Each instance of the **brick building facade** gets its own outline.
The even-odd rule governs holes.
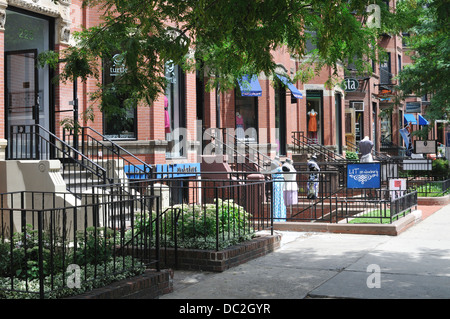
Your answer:
[[[123,114],[121,119],[107,118],[102,114],[97,105],[93,105],[95,120],[81,123],[102,133],[150,164],[191,163],[198,162],[202,151],[202,128],[235,128],[242,124],[236,118],[237,113],[244,117],[244,128],[254,127],[256,136],[245,136],[271,156],[291,156],[292,132],[299,131],[318,142],[340,153],[345,151],[347,143],[356,143],[366,135],[376,141],[378,151],[386,139],[397,145],[402,144],[399,135],[404,105],[396,106],[389,118],[379,120],[380,111],[394,101],[387,95],[380,94],[391,88],[390,83],[382,83],[386,72],[389,80],[397,74],[403,57],[401,35],[386,35],[380,41],[390,54],[390,59],[382,66],[374,66],[374,73],[358,78],[359,90],[346,92],[339,84],[332,88],[325,87],[325,82],[332,73],[331,69],[325,68],[313,79],[306,83],[291,83],[301,92],[302,98],[296,98],[289,89],[281,85],[278,77],[270,78],[263,74],[257,75],[261,91],[258,96],[243,96],[239,86],[229,92],[205,91],[199,76],[194,73],[185,73],[178,66],[166,64],[166,75],[171,81],[166,93],[151,105],[139,105],[135,112]],[[0,69],[7,71],[0,74],[0,88],[7,94],[0,96],[0,138],[8,140],[10,126],[15,123],[38,124],[57,134],[62,135],[60,122],[64,117],[73,117],[71,101],[75,98],[72,83],[60,83],[56,85],[51,81],[54,73],[47,68],[39,69],[31,76],[29,65],[34,57],[41,52],[49,49],[60,50],[72,44],[70,34],[84,26],[89,27],[99,24],[100,20],[97,10],[82,8],[80,0],[62,1],[55,5],[51,0],[0,0],[1,19],[0,24],[0,50],[4,52],[5,59],[0,59]],[[277,74],[289,79],[296,72],[300,62],[282,48],[274,52],[274,60],[279,66]],[[89,94],[96,89],[96,80],[89,80],[85,83],[77,82],[77,95],[80,114],[90,107]],[[354,75],[350,67],[342,65],[338,71],[339,82]],[[105,72],[120,67],[120,60],[109,61],[111,68],[105,68]],[[28,75],[19,76],[13,63],[18,63]],[[177,128],[186,128],[185,138],[179,140]],[[317,112],[313,130],[309,114]],[[102,82],[114,75],[103,73]],[[166,131],[166,117],[170,123],[170,130]],[[34,91],[38,92],[35,99],[29,98]]]

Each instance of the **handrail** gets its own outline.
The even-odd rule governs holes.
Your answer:
[[[113,141],[96,130],[90,127],[80,127],[82,133],[76,136],[81,139],[81,144],[77,143],[81,146],[82,152],[91,158],[97,158],[98,161],[105,159],[112,159],[116,157],[126,163],[133,168],[131,173],[148,176],[152,174],[153,170],[153,167]],[[88,148],[90,143],[96,146],[97,152],[97,155],[89,154]],[[66,136],[70,136],[74,137],[73,130],[69,130],[68,135],[64,128],[63,134],[63,138],[66,139]],[[98,135],[101,139],[111,143],[108,145],[91,134],[87,132],[89,130]],[[143,168],[135,165],[129,160],[124,157],[129,156],[135,162],[140,163]],[[101,150],[101,156],[97,151]],[[108,154],[102,154],[104,150]],[[85,145],[87,141],[88,145]]]
[[[38,124],[32,124],[30,125],[12,125],[10,131],[11,138],[9,139],[8,148],[8,159],[49,159],[52,157],[57,158],[56,152],[63,154],[63,161],[67,160],[71,161],[101,179],[103,184],[109,183],[105,169],[74,148],[51,132],[45,128]],[[18,141],[29,141],[31,145],[18,145]],[[47,134],[49,138],[46,137],[41,134],[41,130]],[[63,174],[68,170],[63,166],[62,168]],[[71,185],[67,185],[68,190],[71,191]],[[56,142],[60,142],[61,146],[58,146]],[[42,141],[46,143],[46,145],[42,145]]]
[[[257,149],[254,148],[247,142],[245,140],[243,141],[239,139],[234,135],[229,134],[225,129],[222,133],[226,136],[228,136],[233,139],[234,139],[234,144],[236,145],[239,143],[244,144],[244,146],[253,152],[253,154],[257,153],[257,157],[258,161],[253,163],[258,166],[259,169],[264,169],[266,165],[267,166],[269,166],[270,167],[273,162],[273,159],[266,155],[267,154],[262,153]],[[261,156],[264,160],[262,162],[263,164],[262,167],[259,160]],[[267,165],[265,163],[264,158],[269,164]]]
[[[226,152],[223,154],[227,154],[227,149],[229,149],[233,151],[233,155],[236,162],[235,164],[239,164],[244,168],[250,170],[254,169],[249,165],[248,166],[245,162],[241,163],[236,161],[239,156],[246,159],[253,164],[254,164],[258,167],[257,163],[251,161],[246,155],[239,152],[238,151],[234,146],[235,145],[231,146],[229,145],[223,141],[223,138],[219,137],[219,138],[215,135],[210,134],[209,132],[205,131],[204,133],[208,135],[211,139],[214,139],[214,142],[218,142],[222,147],[222,149]],[[231,173],[238,175],[235,171],[234,173]]]
[[[294,131],[292,137],[295,146],[299,147],[301,149],[311,149],[315,152],[324,156],[328,159],[334,160],[339,160],[346,161],[346,158],[324,147],[323,145],[316,143],[312,140],[305,136],[304,137],[304,132],[300,131]]]

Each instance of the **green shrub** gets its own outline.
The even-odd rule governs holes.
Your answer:
[[[438,158],[432,162],[432,173],[431,175],[440,177],[443,179],[447,179],[450,175],[449,161],[444,159],[440,159]]]
[[[217,205],[214,203],[202,205],[193,205],[183,204],[175,205],[165,211],[161,223],[160,232],[165,244],[170,246],[174,244],[176,238],[178,246],[187,248],[210,249],[215,247],[217,230],[221,247],[226,247],[250,238],[254,233],[249,220],[250,214],[232,200],[224,200],[219,199]],[[144,231],[155,233],[155,226],[154,219],[152,219],[152,228],[149,227],[150,218],[140,215],[136,218],[135,225],[135,233],[141,233]]]
[[[346,151],[346,159],[349,160],[357,160],[355,161],[359,160],[358,154],[356,152]]]

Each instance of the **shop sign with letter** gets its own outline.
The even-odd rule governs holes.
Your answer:
[[[381,168],[380,163],[360,163],[356,164],[348,164],[347,169],[347,187],[352,189],[356,188],[361,189],[369,189],[380,188],[381,184]]]

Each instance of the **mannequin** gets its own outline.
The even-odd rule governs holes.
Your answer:
[[[365,136],[364,139],[359,142],[359,149],[362,155],[360,161],[362,163],[368,163],[373,162],[373,158],[371,154],[372,149],[374,144],[369,138],[368,136]]]
[[[169,133],[171,132],[170,125],[170,119],[168,109],[168,99],[165,95],[164,100],[164,104],[165,122],[165,133]]]
[[[273,193],[273,217],[275,222],[279,222],[286,221],[286,206],[284,202],[283,194],[284,184],[284,178],[282,172],[282,167],[281,163],[278,158],[274,158],[276,159],[272,163],[272,167]]]
[[[309,138],[311,138],[313,143],[317,143],[317,119],[318,113],[313,109],[307,114],[309,115],[308,128]]]
[[[292,160],[288,158],[282,166],[283,172],[290,173],[284,175],[285,182],[284,185],[284,191],[283,193],[285,205],[288,206],[293,205],[298,203],[298,187],[296,179],[297,177],[296,170],[292,164]]]
[[[317,114],[313,108],[309,113],[308,111],[309,118],[308,127],[308,131],[313,132],[317,132]]]
[[[308,178],[307,187],[308,191],[307,192],[307,198],[313,200],[318,198],[319,178],[319,174],[317,173],[311,173]],[[316,161],[317,161],[317,156],[314,154],[308,162],[307,165],[308,170],[312,172],[320,172],[320,169]]]
[[[244,121],[242,115],[238,112],[236,112],[236,132],[237,138],[244,138]]]

